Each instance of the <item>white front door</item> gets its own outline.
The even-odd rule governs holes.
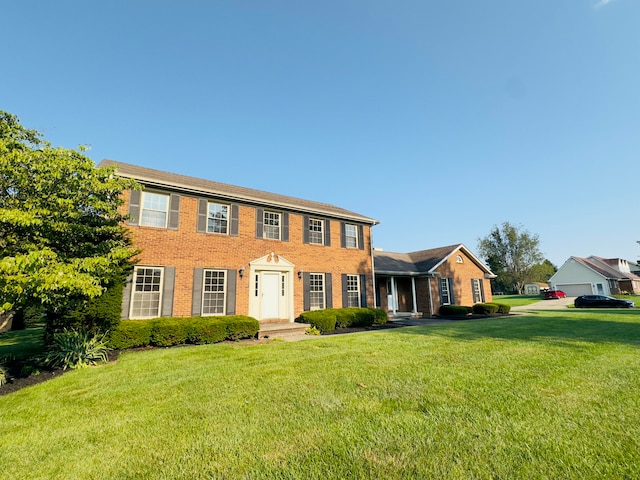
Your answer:
[[[280,281],[281,276],[279,272],[262,272],[261,277],[261,319],[276,319],[280,318]]]

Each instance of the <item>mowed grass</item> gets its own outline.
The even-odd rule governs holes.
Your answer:
[[[512,306],[523,306],[538,302],[543,300],[545,298],[541,295],[494,295],[491,302],[502,303]]]
[[[395,479],[438,478],[567,479],[638,478],[640,468],[640,310],[543,312],[495,319],[315,338],[300,342],[242,343],[127,352],[115,363],[69,373],[48,382],[0,397],[0,462],[4,479],[110,479],[133,478],[174,479]]]

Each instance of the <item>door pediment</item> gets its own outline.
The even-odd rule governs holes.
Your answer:
[[[273,252],[271,253],[259,258],[249,262],[249,264],[252,270],[292,270],[295,265],[282,256],[278,255]]]

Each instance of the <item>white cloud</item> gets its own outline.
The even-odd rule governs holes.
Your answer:
[[[613,2],[615,0],[598,0],[598,1],[594,6],[595,9],[601,8]]]

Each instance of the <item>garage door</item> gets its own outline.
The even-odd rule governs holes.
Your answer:
[[[571,297],[576,297],[582,295],[588,295],[593,294],[591,283],[587,284],[558,284],[554,287],[565,292],[566,296]]]

